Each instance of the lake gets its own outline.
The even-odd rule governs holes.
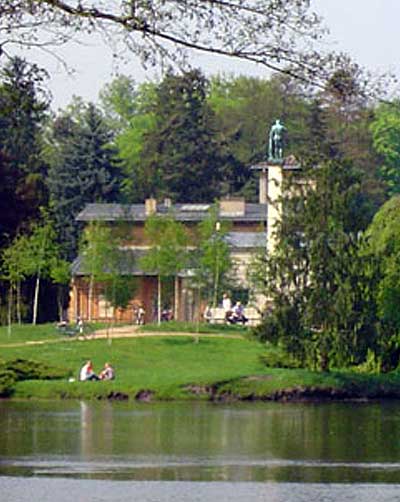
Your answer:
[[[249,403],[245,404],[177,403],[153,403],[50,401],[0,401],[0,500],[6,502],[116,501],[165,502],[179,501],[223,502],[249,501],[300,502],[307,501],[340,502],[360,499],[364,501],[387,502],[400,500],[400,402],[346,403]]]

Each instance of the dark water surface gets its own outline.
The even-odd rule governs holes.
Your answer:
[[[293,502],[313,501],[332,502],[356,500],[380,502],[400,501],[400,402],[295,404],[270,403],[227,405],[203,403],[165,403],[147,404],[59,401],[55,402],[3,401],[0,405],[0,501],[112,501],[192,501],[212,502],[261,500]]]

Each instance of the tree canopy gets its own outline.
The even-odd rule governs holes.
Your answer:
[[[318,81],[326,66],[326,60],[316,48],[316,43],[324,33],[319,17],[310,9],[310,0],[232,0],[228,2],[217,0],[191,0],[187,2],[176,0],[148,2],[123,0],[112,2],[80,0],[4,0],[0,9],[0,46],[5,52],[10,45],[45,47],[58,45],[77,38],[81,32],[99,32],[113,48],[115,54],[128,50],[138,55],[145,64],[154,64],[169,58],[183,62],[194,50],[259,63],[272,70],[284,72],[307,80]]]

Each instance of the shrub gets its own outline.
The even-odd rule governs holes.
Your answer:
[[[292,355],[288,354],[285,350],[278,346],[269,345],[266,352],[260,356],[261,361],[268,367],[273,368],[297,368],[301,367],[300,362],[295,359]]]
[[[69,377],[69,371],[63,368],[47,365],[47,364],[31,360],[21,359],[17,359],[4,362],[1,367],[5,370],[14,374],[15,381],[32,380],[44,380],[63,379]]]
[[[15,383],[15,374],[11,371],[7,370],[2,367],[0,370],[0,397],[6,397],[10,396],[13,392]]]

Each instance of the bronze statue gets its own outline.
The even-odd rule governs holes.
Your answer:
[[[278,118],[272,126],[270,130],[269,137],[268,160],[273,161],[279,160],[280,162],[283,158],[283,135],[286,129]]]

